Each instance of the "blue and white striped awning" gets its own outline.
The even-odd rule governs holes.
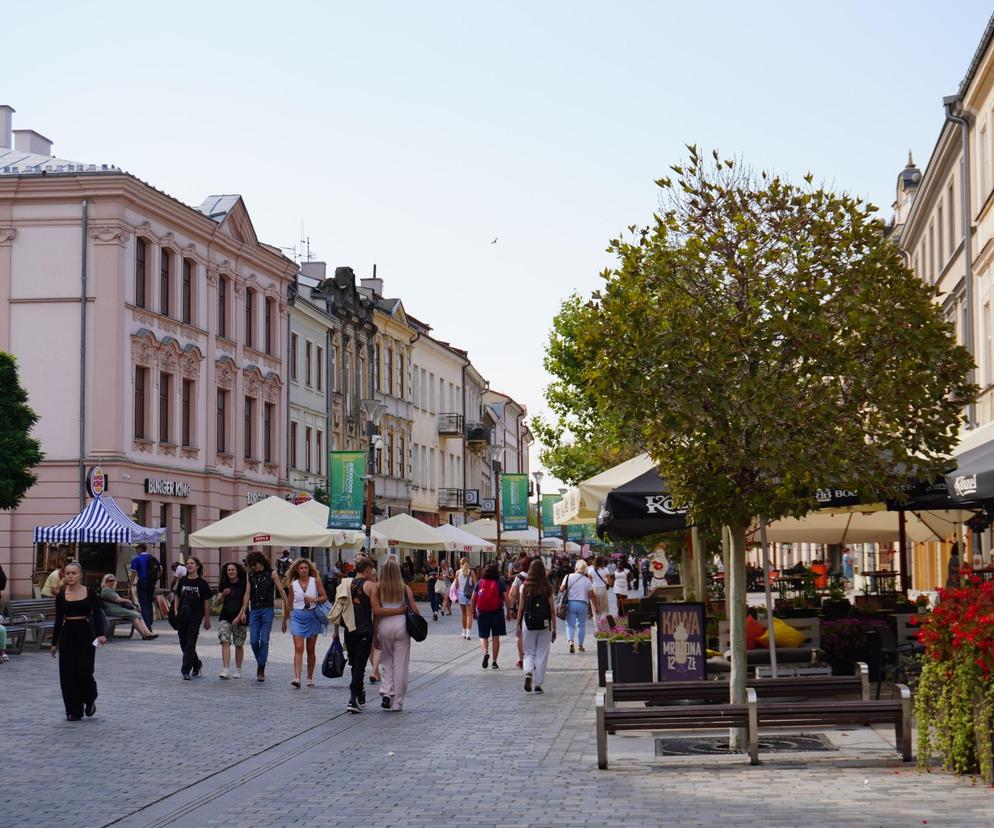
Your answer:
[[[111,497],[105,495],[92,500],[81,513],[61,524],[34,528],[34,543],[114,543],[127,544],[144,543],[157,544],[165,541],[166,532],[164,528],[141,527],[125,514]]]

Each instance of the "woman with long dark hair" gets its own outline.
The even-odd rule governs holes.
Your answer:
[[[82,571],[79,563],[71,562],[64,567],[64,585],[56,595],[56,617],[50,653],[54,658],[58,653],[60,683],[67,720],[76,721],[95,715],[97,690],[94,674],[95,648],[106,643],[107,626],[100,598],[95,590],[89,589],[82,584]]]
[[[294,678],[291,682],[292,686],[299,689],[301,685],[301,677],[305,647],[307,655],[307,686],[314,686],[313,675],[316,662],[316,639],[321,630],[321,625],[316,615],[315,608],[328,599],[319,572],[314,564],[306,558],[299,558],[292,565],[288,573],[288,596],[284,603],[284,614],[281,629],[286,632],[289,618],[294,647]]]
[[[248,574],[250,589],[249,614],[249,627],[250,643],[257,662],[257,681],[261,682],[265,680],[265,670],[268,660],[269,644],[275,609],[275,598],[277,590],[285,605],[288,599],[281,580],[272,567],[267,556],[260,551],[253,551],[247,556]]]
[[[205,631],[211,628],[209,603],[212,595],[211,587],[202,576],[203,567],[199,558],[191,556],[186,559],[187,574],[177,582],[173,603],[177,631],[183,655],[181,670],[182,678],[189,681],[191,676],[199,676],[203,666],[196,649],[201,623]]]
[[[218,594],[222,601],[219,615],[218,636],[221,647],[223,667],[219,675],[220,679],[240,678],[248,627],[247,621],[249,594],[246,568],[237,562],[228,562],[223,567],[218,586]],[[235,651],[235,673],[230,672],[231,647],[233,643]]]
[[[525,582],[521,588],[521,596],[518,602],[517,626],[523,640],[525,677],[524,688],[526,692],[542,693],[544,680],[551,644],[556,638],[557,631],[554,593],[542,561],[536,557],[530,564]]]

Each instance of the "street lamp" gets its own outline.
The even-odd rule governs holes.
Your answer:
[[[562,543],[562,548],[563,556],[568,560],[566,547],[567,543],[567,526],[565,524],[561,524]],[[558,489],[561,499],[564,498],[568,488],[563,487]]]
[[[536,485],[537,521],[538,545],[540,557],[542,550],[542,520],[541,481],[545,475],[540,471],[534,471],[532,475]]]
[[[375,451],[382,447],[382,440],[379,434],[379,426],[383,415],[387,409],[387,405],[375,399],[361,399],[360,408],[366,419],[366,434],[368,441],[367,471],[365,481],[365,513],[364,518],[366,533],[366,553],[372,556],[371,532],[373,513],[373,501],[375,493]]]
[[[500,482],[501,462],[505,449],[503,445],[492,444],[488,446],[487,451],[493,473],[495,496],[495,513],[497,528],[497,542],[496,553],[498,562],[501,558],[501,515]]]

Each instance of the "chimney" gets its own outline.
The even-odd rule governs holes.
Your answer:
[[[0,147],[5,148],[13,148],[12,137],[12,128],[14,109],[8,105],[0,105]]]
[[[320,282],[326,278],[326,262],[320,261],[308,261],[300,264],[300,272],[304,275]]]
[[[373,268],[373,274],[371,278],[364,278],[360,280],[361,287],[370,291],[375,298],[382,298],[383,294],[383,280],[377,277],[377,267],[374,263]]]
[[[52,148],[53,142],[34,130],[22,129],[13,131],[15,143],[14,147],[17,151],[32,154],[47,156],[52,156]]]

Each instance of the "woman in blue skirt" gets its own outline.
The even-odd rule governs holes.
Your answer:
[[[283,633],[287,631],[288,617],[294,644],[294,680],[290,683],[296,688],[300,688],[304,649],[306,645],[307,659],[307,686],[314,686],[313,676],[316,662],[316,639],[322,628],[314,608],[328,599],[318,570],[310,560],[301,558],[294,562],[288,573],[289,582],[284,607],[282,626]],[[290,604],[292,600],[292,613]]]

